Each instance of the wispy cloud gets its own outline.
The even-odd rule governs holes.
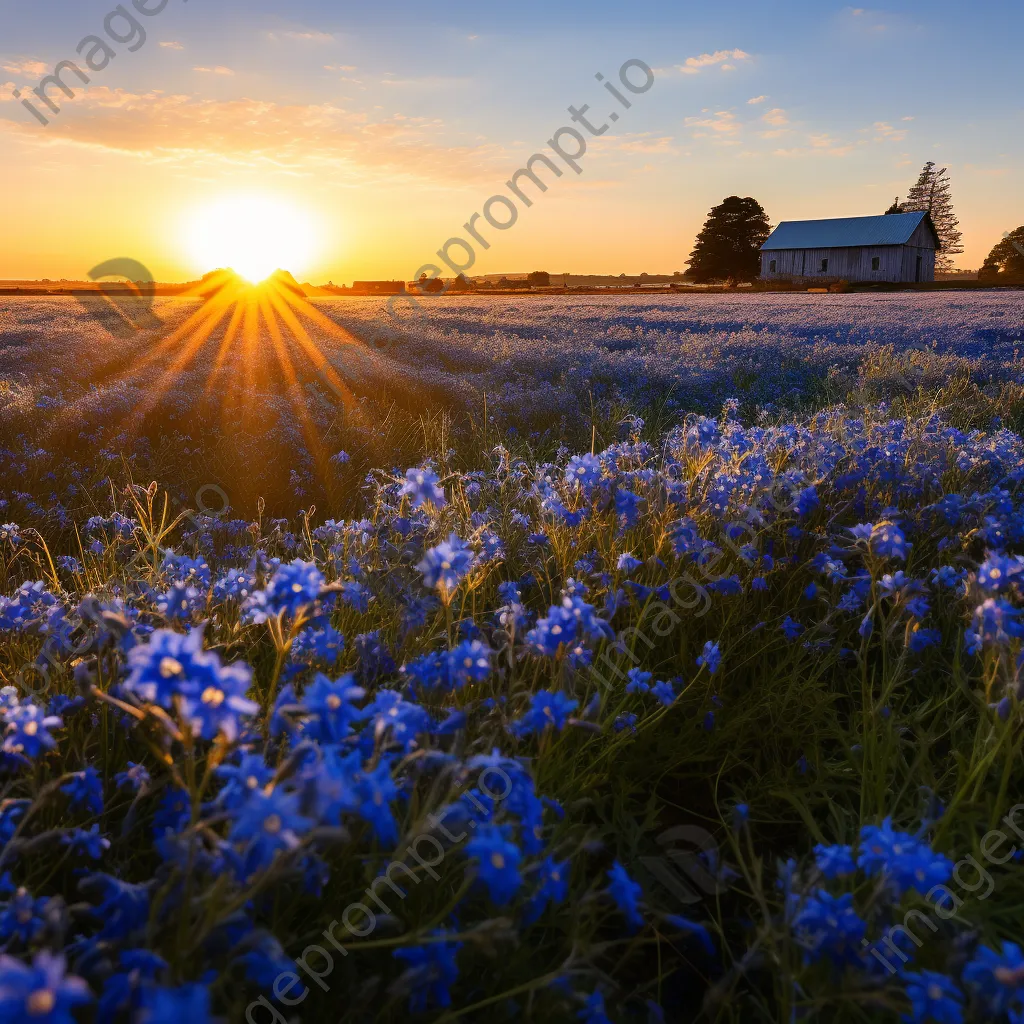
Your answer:
[[[859,31],[876,34],[888,31],[888,25],[879,20],[883,16],[878,12],[872,11],[867,8],[847,8],[845,12],[850,16]]]
[[[677,152],[673,145],[675,139],[671,136],[657,136],[652,133],[635,133],[616,137],[609,143],[609,147],[623,152],[654,154],[672,154]]]
[[[767,111],[762,118],[764,122],[774,127],[781,127],[790,123],[788,118],[784,109],[780,108],[774,108]]]
[[[699,74],[703,69],[718,65],[724,65],[731,61],[745,61],[751,59],[749,54],[740,49],[714,51],[714,53],[705,53],[695,57],[689,57],[683,65],[678,65],[678,70],[685,74]]]
[[[344,109],[333,104],[287,105],[249,98],[222,100],[156,91],[137,93],[95,85],[77,95],[74,116],[54,122],[44,138],[13,111],[0,116],[0,129],[13,132],[38,145],[66,144],[119,153],[188,169],[241,168],[300,176],[319,175],[326,166],[349,184],[424,182],[445,187],[490,184],[518,156],[486,141],[470,145],[453,143],[440,119],[400,114],[382,115]]]
[[[707,131],[694,131],[694,138],[706,137],[709,132],[715,135],[728,137],[740,133],[741,125],[732,111],[717,111],[710,117],[687,117],[684,122],[687,127],[693,129],[707,129]]]
[[[161,47],[174,50],[183,50],[184,48],[180,42],[176,41],[162,41],[158,44]]]
[[[760,104],[764,102],[769,98],[766,94],[751,98],[746,102],[750,105],[756,105]]]
[[[398,78],[390,74],[379,81],[381,85],[399,87],[432,88],[440,88],[467,84],[470,80],[465,78],[438,76],[425,76],[417,78]]]
[[[266,38],[274,41],[285,39],[302,42],[326,43],[335,41],[335,35],[315,30],[290,30],[281,32],[269,31],[264,33]]]
[[[872,128],[862,130],[865,132],[875,132],[874,139],[879,142],[898,142],[902,141],[907,137],[908,129],[897,129],[892,125],[886,122],[876,122]]]
[[[192,69],[197,72],[214,74],[224,76],[232,76],[236,73],[231,69],[220,65],[212,67],[197,66]]]
[[[8,73],[29,76],[37,76],[46,74],[50,69],[45,63],[33,58],[16,58],[7,61],[0,66]]]

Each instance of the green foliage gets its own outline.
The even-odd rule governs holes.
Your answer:
[[[760,272],[760,248],[768,238],[771,229],[766,212],[754,198],[731,196],[711,210],[688,261],[690,269],[686,276],[699,283],[732,279],[738,283],[755,280]]]
[[[979,275],[980,279],[988,282],[1014,284],[1024,283],[1024,225],[1005,235],[993,248],[984,263]]]

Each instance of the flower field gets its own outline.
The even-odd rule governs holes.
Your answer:
[[[0,300],[0,1014],[3,1022],[408,1021],[1024,1021],[1024,684],[1024,363],[1024,294],[992,293],[449,299],[426,302],[424,319],[387,318],[380,300],[320,300],[278,320],[243,309],[206,326],[200,302],[157,299],[149,327],[120,333],[66,298]]]

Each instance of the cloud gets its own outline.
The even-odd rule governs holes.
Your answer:
[[[52,69],[42,62],[33,58],[17,58],[0,65],[8,73],[33,77],[48,74]]]
[[[349,65],[324,65],[324,70],[332,71],[353,72],[357,70],[357,66]]]
[[[710,118],[687,117],[683,123],[690,128],[705,128],[710,130],[715,136],[727,137],[740,132],[741,126],[733,112],[729,111],[718,111]],[[694,138],[706,136],[708,132],[694,132]]]
[[[881,142],[885,141],[894,142],[904,141],[909,131],[905,129],[897,129],[887,122],[876,122],[871,129],[865,129],[862,131],[875,131],[875,141]]]
[[[174,50],[183,50],[184,48],[180,42],[174,41],[162,41],[158,44],[161,47]]]
[[[661,153],[668,154],[673,154],[678,151],[673,147],[674,140],[673,136],[655,136],[650,133],[636,133],[616,137],[613,144],[608,147],[624,152],[655,154]]]
[[[762,103],[768,99],[768,95],[761,95],[751,98],[746,102],[750,105],[756,105]]]
[[[15,98],[13,94],[14,89],[18,86],[13,82],[8,82],[6,83],[0,83],[0,102],[13,102]]]
[[[311,42],[320,43],[333,42],[336,38],[332,34],[314,30],[292,30],[279,32],[269,31],[263,33],[268,40],[276,41],[286,39],[302,42]]]
[[[508,172],[510,162],[523,157],[492,143],[456,144],[441,135],[446,126],[439,119],[347,110],[332,103],[289,105],[249,98],[218,100],[198,95],[171,94],[156,90],[137,94],[103,86],[93,86],[79,93],[63,115],[42,134],[12,112],[0,116],[0,127],[38,145],[71,145],[136,157],[148,164],[159,163],[203,173],[244,169],[311,177],[329,173],[341,183],[359,187],[372,182],[394,184],[425,182],[437,185],[486,187]]]
[[[832,139],[826,134],[809,137],[810,147],[797,147],[789,149],[777,149],[772,152],[774,156],[789,159],[804,159],[816,156],[825,156],[840,158],[849,155],[856,147],[852,144],[844,144]]]
[[[392,76],[381,79],[379,84],[386,86],[426,88],[434,88],[467,85],[470,79],[464,78],[437,76],[425,76],[418,78],[399,79]]]
[[[763,116],[764,122],[775,127],[780,127],[790,123],[788,118],[784,109],[780,108],[774,108],[767,111]]]
[[[289,31],[282,34],[287,38],[299,41],[318,42],[332,42],[335,38],[332,34],[316,31]]]
[[[878,12],[874,12],[865,8],[845,8],[844,14],[848,13],[855,20],[857,31],[875,34],[886,32],[889,27],[885,24],[874,20],[882,15]]]
[[[197,66],[192,69],[197,72],[214,74],[224,76],[232,76],[236,73],[227,67],[221,66],[210,67]]]
[[[683,65],[677,66],[679,71],[685,74],[699,74],[701,70],[707,67],[724,64],[730,61],[744,61],[750,59],[750,55],[742,50],[738,49],[716,51],[712,53],[705,53],[698,56],[688,58]]]

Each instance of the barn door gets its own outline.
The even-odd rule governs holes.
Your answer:
[[[915,282],[920,283],[922,279],[923,254],[918,253],[916,260],[916,265]]]

